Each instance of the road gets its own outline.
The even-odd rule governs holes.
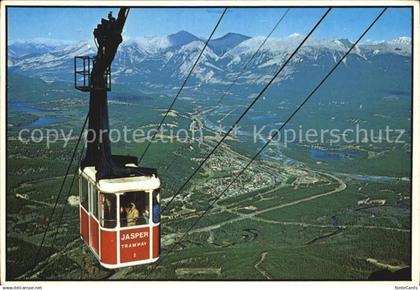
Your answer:
[[[267,252],[263,252],[260,259],[254,266],[254,268],[264,276],[267,280],[271,280],[272,278],[270,274],[259,266],[264,262],[268,253]]]
[[[221,212],[225,211],[234,214],[238,215],[238,217],[234,218],[212,225],[194,229],[188,233],[191,234],[211,231],[219,228],[225,225],[240,221],[247,219],[250,219],[263,222],[275,224],[290,225],[307,226],[325,228],[330,228],[331,225],[314,224],[301,222],[296,222],[278,221],[262,218],[257,216],[264,213],[296,205],[338,193],[346,189],[347,185],[340,179],[333,175],[328,173],[322,172],[322,174],[327,176],[335,180],[339,183],[338,187],[333,190],[323,193],[318,194],[300,199],[290,202],[273,206],[265,209],[255,211],[251,213],[240,213],[236,211],[228,209],[224,207],[218,206],[216,208],[220,209]],[[387,230],[401,232],[410,232],[409,229],[396,228],[383,226],[367,225],[340,225],[341,229],[351,228],[370,229],[374,229]]]
[[[240,221],[245,219],[249,219],[261,214],[275,210],[292,206],[327,196],[343,191],[347,186],[342,180],[338,178],[333,175],[326,173],[322,173],[336,180],[340,184],[336,189],[323,193],[318,194],[300,199],[290,202],[273,206],[265,209],[260,210],[245,214],[244,213],[240,213],[230,210],[224,209],[227,211],[239,215],[238,217],[218,223],[218,224],[208,226],[191,230],[189,234],[204,232],[207,232],[212,230],[217,229],[224,225]]]

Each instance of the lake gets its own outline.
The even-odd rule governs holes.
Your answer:
[[[29,113],[38,114],[46,112],[46,110],[42,110],[38,109],[27,103],[21,102],[8,102],[7,107],[8,112],[25,112]]]
[[[56,123],[63,122],[65,119],[61,117],[56,117],[44,116],[46,112],[50,112],[47,110],[43,109],[39,109],[35,107],[31,104],[23,102],[8,102],[8,112],[21,112],[30,113],[38,116],[39,118],[31,123],[28,127],[41,127],[51,125]]]
[[[313,148],[308,151],[309,152],[311,159],[315,160],[328,161],[341,161],[356,157],[359,155],[357,152],[349,150],[324,150]]]
[[[66,119],[58,117],[40,117],[40,118],[36,120],[29,125],[31,127],[41,127],[51,125],[57,123],[62,122]]]

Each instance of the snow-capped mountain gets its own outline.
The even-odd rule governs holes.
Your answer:
[[[33,54],[42,54],[55,51],[63,47],[72,43],[73,42],[67,41],[58,41],[49,39],[37,38],[30,41],[19,40],[9,43],[8,48],[8,54],[14,57],[21,57]]]
[[[179,31],[179,32],[167,36],[167,40],[168,39],[171,46],[174,47],[180,47],[189,43],[195,41],[199,40],[199,38],[192,34],[188,32],[184,31]]]
[[[407,37],[402,37],[389,41],[384,41],[369,43],[362,47],[367,54],[371,53],[375,54],[379,54],[392,53],[408,56],[411,55],[411,44],[412,46],[411,38]]]
[[[126,85],[140,90],[169,90],[178,86],[180,82],[188,73],[199,53],[204,45],[205,41],[185,31],[165,36],[133,38],[124,39],[119,49],[113,64],[112,71],[113,82]],[[258,84],[266,82],[277,68],[282,64],[302,40],[303,36],[296,34],[283,38],[270,38],[258,52],[252,61],[248,64],[250,58],[255,53],[265,37],[250,37],[233,33],[228,33],[222,37],[212,40],[202,56],[188,84],[190,87],[204,84],[223,85],[230,84],[240,73],[239,84],[253,83]],[[50,81],[60,80],[65,81],[73,81],[73,56],[90,55],[95,55],[96,48],[93,42],[84,41],[71,43],[31,42],[14,42],[8,46],[8,63],[9,71],[25,75],[34,76]],[[335,62],[353,45],[348,39],[310,39],[293,59],[278,81],[294,78],[295,72],[311,69],[323,70]],[[380,57],[411,57],[411,38],[403,37],[391,41],[371,42],[358,45],[347,58],[345,63],[370,63]]]
[[[231,49],[235,47],[246,40],[248,40],[250,37],[239,34],[231,33],[229,33],[217,39],[211,40],[210,39],[209,46],[216,54],[220,56],[224,54]]]

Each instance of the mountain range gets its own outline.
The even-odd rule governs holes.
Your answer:
[[[112,73],[113,82],[145,91],[169,91],[176,88],[186,76],[206,41],[184,30],[167,36],[131,38],[124,39],[113,62]],[[239,76],[238,85],[259,84],[265,83],[301,42],[304,37],[296,33],[284,38],[269,38],[249,64],[248,62],[266,37],[251,37],[234,33],[229,33],[221,37],[210,41],[188,84],[189,88],[198,87],[205,84],[209,85],[224,86],[228,85]],[[80,41],[76,42],[43,40],[33,40],[31,41],[16,41],[8,44],[8,68],[10,72],[41,79],[48,82],[59,81],[73,81],[73,57],[96,54],[96,47],[92,41]],[[306,79],[306,73],[322,73],[338,60],[353,44],[347,39],[314,39],[310,38],[276,81],[278,82],[296,78],[296,72],[304,72],[300,78]],[[346,59],[344,65],[357,67],[374,65],[378,68],[378,63],[406,62],[410,59],[412,46],[410,37],[401,37],[391,41],[367,42],[357,45]],[[394,70],[388,64],[387,69]]]

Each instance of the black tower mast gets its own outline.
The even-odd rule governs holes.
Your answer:
[[[122,32],[130,8],[120,8],[117,19],[113,17],[111,11],[108,15],[108,19],[101,19],[101,22],[94,31],[95,41],[98,49],[96,57],[91,58],[87,56],[75,57],[75,87],[80,90],[90,92],[89,115],[89,129],[87,137],[87,146],[86,153],[80,165],[82,169],[87,166],[95,166],[96,172],[96,180],[132,176],[157,174],[155,170],[146,168],[130,167],[125,166],[125,164],[138,162],[136,157],[112,155],[111,148],[111,143],[109,137],[109,124],[107,100],[107,93],[111,88],[111,64],[117,52],[118,47],[122,41]],[[83,60],[83,70],[77,70],[76,66],[79,60]],[[79,85],[80,77],[83,79],[83,85]]]

